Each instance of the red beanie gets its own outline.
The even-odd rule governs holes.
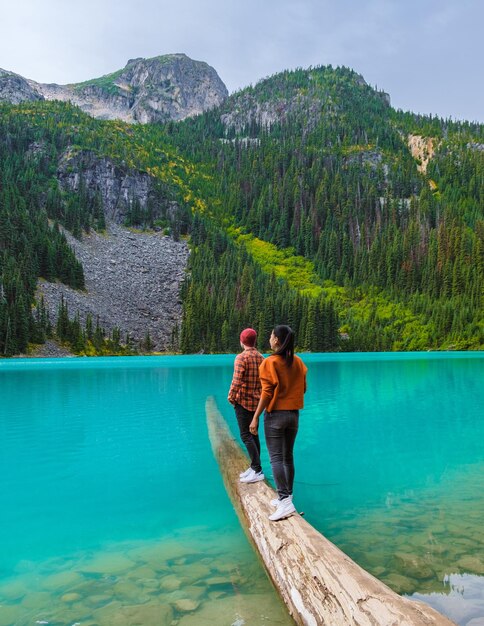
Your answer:
[[[240,341],[245,345],[250,347],[254,347],[256,342],[257,334],[255,330],[251,328],[246,328],[241,332],[240,337]]]

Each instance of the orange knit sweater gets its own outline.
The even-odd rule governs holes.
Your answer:
[[[267,407],[267,411],[270,412],[277,410],[295,410],[303,408],[304,404],[304,394],[306,390],[306,378],[307,368],[299,357],[295,355],[292,366],[288,367],[283,357],[279,355],[271,355],[264,360],[259,367],[259,371],[262,387],[262,392],[261,397],[265,398],[270,401]]]

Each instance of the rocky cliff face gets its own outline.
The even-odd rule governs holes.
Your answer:
[[[437,143],[435,139],[430,137],[424,137],[417,135],[409,134],[407,139],[409,148],[413,157],[418,161],[417,169],[421,172],[425,174],[427,170],[428,163],[432,158],[435,152],[436,144]]]
[[[228,96],[227,89],[214,69],[206,63],[192,60],[184,54],[175,54],[146,59],[141,58],[129,60],[125,68],[99,78],[76,84],[62,85],[37,83],[0,69],[0,100],[18,103],[26,100],[39,99],[69,101],[78,106],[87,113],[99,119],[118,119],[128,122],[148,123],[182,119],[199,114],[222,103]]]
[[[91,197],[96,193],[100,193],[106,219],[119,224],[125,224],[131,204],[136,201],[141,208],[145,209],[150,201],[157,205],[163,204],[163,207],[157,206],[161,215],[161,208],[166,209],[166,201],[157,194],[154,184],[154,179],[145,173],[129,169],[124,170],[107,157],[101,158],[89,151],[77,151],[69,149],[62,156],[58,165],[57,176],[61,189],[65,191],[78,192],[82,183]],[[155,207],[155,219],[157,216]]]
[[[44,100],[44,98],[38,90],[31,86],[29,82],[21,76],[12,72],[7,71],[0,68],[0,102],[7,102],[15,104],[26,101]]]

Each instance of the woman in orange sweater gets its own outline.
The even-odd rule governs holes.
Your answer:
[[[293,455],[294,444],[298,430],[299,410],[303,408],[307,368],[299,357],[294,354],[294,333],[290,327],[285,325],[277,325],[270,335],[270,344],[273,354],[264,360],[258,368],[263,390],[249,429],[253,435],[257,434],[260,416],[265,409],[264,429],[272,470],[278,493],[278,498],[270,502],[277,509],[269,516],[269,520],[276,521],[292,515],[296,510],[292,501],[294,477],[295,473]]]

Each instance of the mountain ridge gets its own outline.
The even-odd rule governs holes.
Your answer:
[[[284,70],[261,80],[230,95],[220,107],[224,112],[221,119],[228,132],[232,126],[237,134],[243,128],[255,124],[266,128],[275,123],[280,123],[298,111],[305,110],[309,113],[308,124],[310,129],[319,115],[333,115],[344,109],[346,102],[335,98],[334,89],[336,80],[344,80],[362,94],[368,97],[374,97],[378,103],[391,107],[390,94],[375,89],[368,84],[362,75],[344,66],[335,68],[330,65],[290,70]],[[244,112],[250,116],[244,120]]]
[[[62,85],[54,83],[40,83],[6,70],[0,70],[0,101],[19,103],[23,101],[44,100],[55,100],[71,102],[95,118],[118,120],[133,123],[165,122],[169,120],[179,120],[195,115],[220,104],[228,95],[227,89],[215,70],[205,62],[193,60],[182,53],[147,58],[138,58],[130,59],[124,68],[100,77],[81,82]]]

